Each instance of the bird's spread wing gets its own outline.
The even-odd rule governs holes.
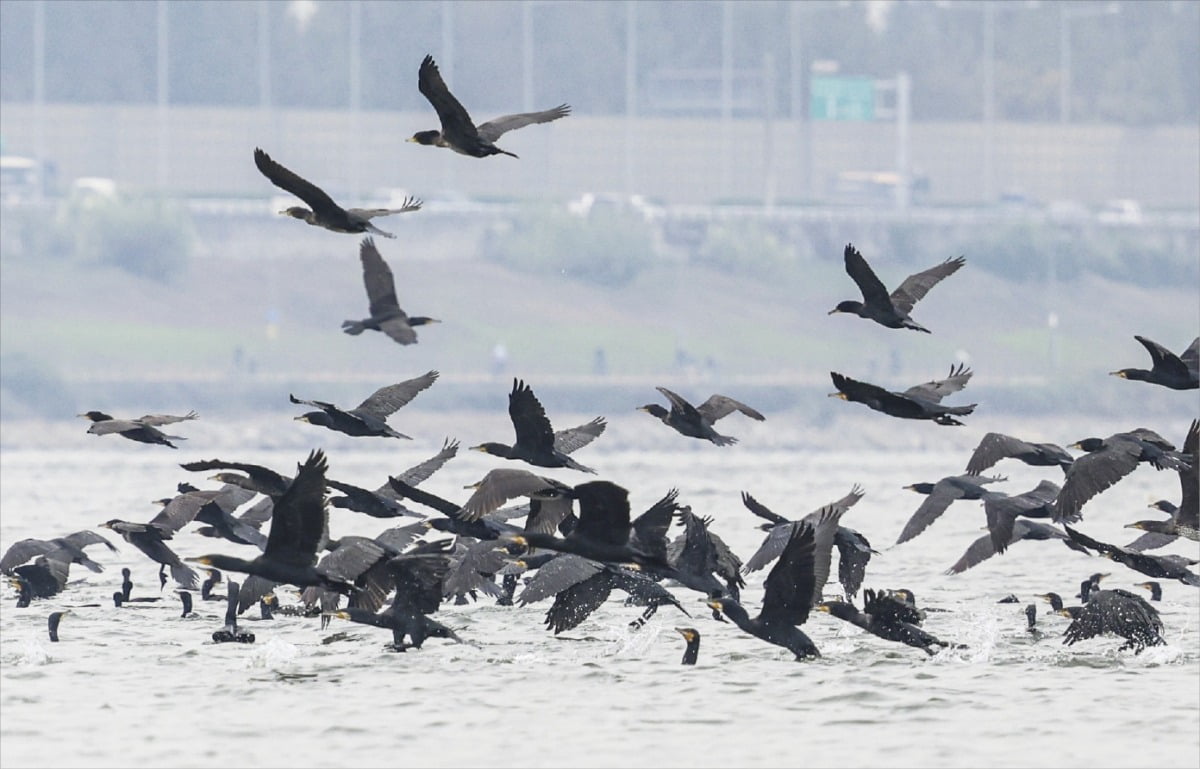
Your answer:
[[[542,405],[529,386],[520,380],[514,380],[514,385],[509,398],[509,415],[514,427],[517,444],[549,450],[554,446],[554,431]]]
[[[707,420],[712,423],[736,411],[761,422],[766,418],[758,411],[738,401],[720,394],[712,394],[704,403],[697,407],[697,411]]]
[[[814,578],[815,558],[815,532],[813,527],[805,522],[801,522],[792,528],[791,536],[778,561],[768,574],[764,584],[764,595],[760,617],[775,617],[794,625],[803,624],[807,619],[813,603],[812,599],[816,582]]]
[[[962,364],[951,367],[948,377],[940,380],[934,380],[913,386],[903,391],[903,395],[922,399],[938,404],[944,396],[962,390],[966,385],[973,373]]]
[[[1152,368],[1177,377],[1186,378],[1188,374],[1188,366],[1181,358],[1159,344],[1143,336],[1135,335],[1134,338],[1145,347],[1151,358]]]
[[[549,110],[534,112],[514,114],[499,117],[479,125],[477,129],[480,137],[489,142],[494,142],[506,132],[533,124],[544,123],[559,119],[570,114],[571,109],[569,105],[563,104]]]
[[[1200,369],[1200,337],[1197,337],[1179,357],[1184,363],[1192,376],[1195,376]]]
[[[561,483],[520,468],[497,468],[490,471],[479,481],[473,485],[474,491],[469,499],[463,505],[458,517],[473,522],[498,509],[511,499],[549,490],[560,490],[567,487]]]
[[[255,165],[273,184],[303,200],[315,212],[337,210],[342,210],[328,194],[318,187],[272,159],[266,152],[256,148],[254,154]]]
[[[688,419],[698,422],[703,420],[698,410],[686,400],[672,391],[664,387],[656,387],[656,389],[668,399],[671,404],[672,409],[682,414]]]
[[[439,469],[448,461],[458,455],[459,441],[447,438],[444,442],[443,447],[439,453],[401,473],[398,478],[411,485],[416,485],[422,482]],[[390,484],[377,490],[378,493],[384,493],[385,489],[390,491]]]
[[[868,305],[886,306],[890,304],[891,300],[884,285],[871,268],[858,250],[848,243],[844,250],[845,270],[858,286],[864,298],[864,303]]]
[[[457,135],[477,136],[478,132],[468,112],[449,90],[440,74],[438,67],[431,55],[425,55],[419,69],[418,88],[434,108],[442,125],[443,134],[451,132]]]
[[[744,506],[756,515],[763,518],[776,525],[790,523],[787,518],[774,512],[756,500],[753,496],[746,492],[742,492],[741,496]]]
[[[275,502],[265,554],[275,559],[299,565],[310,566],[316,563],[318,546],[327,526],[328,514],[325,501],[327,463],[323,452],[319,449],[312,451],[304,464],[299,467],[296,475],[289,487]]]
[[[1111,444],[1105,449],[1089,453],[1075,460],[1065,477],[1062,488],[1056,499],[1053,519],[1057,522],[1074,519],[1080,512],[1085,503],[1129,474],[1137,467],[1140,451],[1136,444],[1122,441]]]
[[[348,209],[348,213],[368,220],[373,218],[395,214],[410,212],[418,210],[422,207],[424,201],[412,196],[406,196],[401,203],[401,207],[397,208],[372,208],[368,209],[358,208],[354,208]]]
[[[412,400],[418,394],[429,387],[435,382],[439,375],[438,370],[432,370],[421,376],[392,385],[382,387],[366,399],[357,407],[356,411],[364,412],[380,419],[384,419]]]
[[[637,544],[644,550],[666,560],[666,550],[667,546],[666,535],[674,516],[679,507],[676,501],[679,489],[671,489],[657,502],[631,522],[632,534],[630,539],[636,539]]]
[[[144,415],[133,421],[139,422],[144,425],[159,426],[183,421],[196,419],[199,415],[193,410],[183,416],[179,416],[166,414],[152,414]]]
[[[604,569],[604,564],[573,554],[561,554],[548,561],[539,568],[516,599],[518,604],[523,605],[541,600],[554,595],[596,574]]]
[[[369,301],[369,312],[372,318],[380,318],[405,317],[398,304],[392,271],[375,246],[373,238],[365,237],[359,249],[365,287]]]
[[[965,262],[965,258],[960,256],[955,258],[949,259],[940,264],[926,270],[914,274],[905,279],[901,284],[890,296],[890,300],[898,309],[906,314],[912,310],[913,305],[927,294],[930,289],[939,282],[961,268]]]
[[[569,454],[580,448],[587,445],[604,432],[607,425],[606,420],[602,417],[597,417],[589,422],[579,426],[554,432],[554,447],[565,454]]]

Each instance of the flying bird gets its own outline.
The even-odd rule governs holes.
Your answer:
[[[1132,368],[1123,368],[1109,373],[1124,379],[1146,382],[1177,390],[1200,389],[1200,337],[1196,338],[1181,355],[1176,355],[1159,344],[1143,336],[1135,335],[1134,338],[1145,347],[1151,358],[1152,367],[1148,369]]]
[[[493,143],[506,132],[536,123],[545,123],[570,115],[571,107],[565,104],[545,111],[506,115],[476,126],[467,111],[448,89],[432,56],[426,55],[420,65],[418,83],[420,93],[426,97],[437,113],[441,126],[440,130],[419,131],[406,141],[447,148],[464,155],[481,158],[499,154],[519,157],[513,153],[501,149]]]
[[[845,270],[858,286],[863,296],[863,301],[849,300],[842,301],[827,314],[844,313],[854,314],[889,328],[904,328],[930,333],[928,329],[912,320],[910,314],[916,302],[923,298],[933,286],[962,267],[966,259],[961,256],[947,260],[940,264],[909,276],[890,294],[858,250],[848,243],[844,250]]]
[[[299,399],[289,394],[292,403],[316,406],[321,410],[308,412],[295,419],[353,436],[373,436],[412,439],[407,435],[397,432],[386,423],[387,417],[408,403],[422,391],[430,387],[439,376],[439,371],[432,370],[421,376],[380,388],[356,407],[345,411],[331,403]]]
[[[638,410],[647,412],[684,436],[707,440],[719,446],[731,445],[737,442],[736,438],[718,434],[713,427],[715,422],[736,411],[761,422],[766,418],[758,411],[730,397],[714,393],[703,403],[698,406],[694,406],[681,396],[664,387],[655,388],[671,402],[670,411],[657,404],[649,404],[638,407]]]
[[[417,337],[414,327],[441,321],[425,316],[408,316],[399,306],[392,271],[375,246],[373,238],[368,236],[361,242],[360,253],[364,282],[369,303],[369,317],[361,320],[344,320],[341,327],[346,334],[357,335],[368,329],[381,331],[401,345],[416,344]]]
[[[310,207],[291,206],[278,213],[302,220],[311,225],[337,232],[354,234],[368,232],[394,239],[393,234],[378,229],[370,220],[382,216],[419,210],[422,201],[410,197],[405,199],[401,207],[396,209],[376,209],[342,208],[322,189],[275,161],[263,150],[255,148],[254,159],[257,167],[273,184],[303,200]]]
[[[197,414],[194,410],[183,416],[160,414],[145,415],[135,419],[117,419],[101,411],[92,410],[78,415],[94,422],[86,432],[97,435],[118,434],[125,438],[143,443],[165,445],[171,448],[177,448],[170,440],[185,440],[182,436],[167,435],[156,428],[166,425],[197,418]]]
[[[564,467],[594,474],[596,471],[577,462],[569,454],[591,442],[605,430],[607,424],[602,416],[580,426],[559,431],[554,431],[543,407],[529,386],[519,379],[515,379],[509,397],[509,415],[515,431],[515,441],[511,446],[496,442],[486,442],[470,448],[507,459],[523,461],[536,466],[551,468]]]
[[[836,372],[831,372],[831,378],[838,391],[828,395],[849,401],[862,403],[872,409],[898,418],[930,420],[940,425],[951,426],[964,424],[953,417],[971,414],[977,404],[970,404],[963,406],[941,406],[940,401],[946,395],[963,389],[973,373],[961,364],[951,368],[949,376],[941,380],[934,380],[911,387],[901,392],[889,391],[876,385],[855,380]]]

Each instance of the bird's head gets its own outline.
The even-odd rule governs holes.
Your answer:
[[[203,556],[187,557],[183,558],[184,561],[196,563],[206,566],[213,566],[213,556],[209,555],[201,555]]]
[[[86,418],[94,422],[112,420],[113,417],[101,411],[92,410],[81,414],[77,414],[77,417]]]
[[[312,213],[309,209],[298,206],[293,206],[283,209],[278,212],[279,214],[302,220],[306,220],[311,217]]]
[[[695,640],[699,640],[700,634],[696,629],[692,628],[676,627],[675,631],[679,633],[684,638],[686,642],[691,643]]]
[[[645,412],[657,418],[663,418],[668,415],[668,411],[662,406],[658,404],[647,404],[634,409],[636,410]]]
[[[851,300],[846,300],[838,303],[838,305],[827,313],[829,315],[840,313],[845,313],[856,314],[863,307],[862,303]]]
[[[414,133],[413,136],[405,141],[423,145],[430,146],[436,145],[438,139],[440,135],[438,131],[434,130],[427,130]]]

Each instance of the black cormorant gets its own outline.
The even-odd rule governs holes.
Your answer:
[[[399,307],[393,273],[377,249],[371,237],[365,237],[361,244],[360,253],[364,282],[369,302],[369,317],[361,320],[344,320],[341,328],[346,334],[357,335],[368,329],[381,331],[401,345],[416,344],[417,337],[414,327],[441,321],[425,316],[409,316]]]
[[[1174,554],[1160,556],[1131,550],[1118,546],[1098,541],[1068,526],[1063,526],[1072,539],[1082,545],[1093,550],[1112,560],[1123,564],[1149,577],[1165,579],[1177,579],[1185,584],[1200,587],[1200,575],[1190,571],[1187,567],[1200,563],[1200,560]]]
[[[227,584],[228,596],[225,618],[225,625],[219,630],[213,632],[211,637],[214,643],[236,642],[241,643],[254,643],[256,639],[253,633],[239,631],[237,625],[240,585],[235,581],[229,580]]]
[[[1150,355],[1152,364],[1152,369],[1124,368],[1109,373],[1125,379],[1147,382],[1176,390],[1187,390],[1200,388],[1200,337],[1196,338],[1181,355],[1176,355],[1159,344],[1143,336],[1135,335],[1134,338],[1143,345]]]
[[[398,432],[387,424],[386,419],[434,383],[440,374],[437,370],[431,370],[424,375],[380,388],[353,409],[345,410],[326,402],[297,399],[294,395],[288,394],[292,403],[315,406],[321,410],[308,412],[294,419],[317,425],[352,436],[373,436],[412,439],[407,435]]]
[[[515,431],[515,441],[511,446],[496,442],[486,442],[471,448],[499,457],[526,462],[536,466],[551,468],[563,467],[594,474],[596,471],[577,462],[569,454],[590,443],[604,431],[607,424],[602,416],[577,427],[559,431],[554,431],[543,407],[529,386],[519,379],[515,379],[509,397],[508,412]]]
[[[934,380],[911,387],[904,391],[889,391],[876,385],[852,379],[836,372],[831,372],[832,381],[837,391],[828,395],[852,402],[862,403],[872,409],[897,418],[930,420],[940,425],[955,426],[964,424],[953,417],[970,415],[978,404],[970,404],[963,406],[941,406],[940,401],[946,395],[963,389],[973,373],[961,364],[951,368],[949,376],[941,380]]]
[[[467,111],[448,89],[432,56],[426,55],[420,65],[418,83],[419,90],[436,110],[442,129],[416,132],[408,141],[430,146],[446,147],[464,155],[480,158],[498,154],[517,156],[495,146],[494,142],[506,132],[532,124],[549,122],[567,116],[572,108],[565,104],[546,111],[506,115],[476,126]]]
[[[979,500],[986,492],[984,485],[1008,480],[1002,476],[989,477],[966,475],[944,477],[935,483],[922,482],[909,485],[904,488],[927,496],[905,525],[896,542],[897,545],[912,539],[924,531],[933,521],[937,520],[955,500]]]
[[[863,296],[863,302],[851,300],[842,301],[827,314],[844,313],[855,314],[890,328],[905,328],[930,333],[929,330],[913,321],[909,315],[915,303],[925,296],[933,286],[962,267],[966,260],[962,256],[947,260],[940,264],[909,276],[891,295],[863,257],[850,243],[844,249],[845,270],[858,286]]]
[[[422,202],[410,197],[398,209],[376,209],[342,208],[323,190],[272,159],[266,152],[256,147],[254,154],[255,164],[262,174],[276,186],[303,200],[309,207],[294,206],[284,209],[280,213],[335,232],[355,234],[369,232],[391,238],[395,236],[376,227],[370,220],[376,217],[419,210]]]
[[[1076,442],[1070,447],[1080,449],[1088,453],[1076,459],[1066,474],[1062,488],[1056,499],[1053,518],[1055,522],[1068,521],[1078,515],[1086,502],[1130,474],[1142,463],[1148,463],[1159,470],[1168,469],[1185,470],[1191,462],[1188,456],[1175,450],[1174,446],[1152,430],[1137,428],[1131,431],[1116,433],[1105,438],[1090,437]]]
[[[326,573],[316,567],[318,549],[328,530],[328,513],[325,500],[325,478],[327,463],[323,451],[318,449],[311,452],[306,461],[302,464],[287,491],[276,499],[266,549],[256,558],[249,560],[218,554],[211,554],[187,559],[210,567],[257,576],[264,580],[305,587],[315,585],[344,594],[352,594],[357,589],[337,575]]]
[[[1091,595],[1089,600],[1072,615],[1064,609],[1061,613],[1072,618],[1072,622],[1064,632],[1064,645],[1072,645],[1078,641],[1106,634],[1114,634],[1125,638],[1126,642],[1118,650],[1132,649],[1139,654],[1146,646],[1163,645],[1167,642],[1161,636],[1163,625],[1158,613],[1152,606],[1139,596],[1120,589],[1101,590]]]
[[[950,645],[918,626],[920,618],[909,605],[885,593],[866,588],[863,592],[864,609],[860,612],[852,603],[845,601],[826,601],[814,606],[816,610],[828,613],[886,640],[898,642],[921,649],[931,656],[941,649],[934,647],[946,647]]]
[[[1137,584],[1134,586],[1149,590],[1151,594],[1150,601],[1161,601],[1162,597],[1162,588],[1160,583],[1156,581],[1149,581]]]
[[[979,442],[968,461],[965,472],[969,475],[978,475],[1001,460],[1007,458],[1012,458],[1032,466],[1059,466],[1065,474],[1075,460],[1066,450],[1057,444],[1028,442],[1018,438],[997,432],[988,432]]]
[[[106,413],[94,410],[77,415],[89,419],[94,423],[88,428],[88,433],[97,435],[118,434],[125,438],[143,443],[165,445],[171,448],[179,448],[169,441],[174,440],[185,440],[182,436],[167,435],[156,428],[164,425],[197,418],[197,414],[194,410],[183,416],[161,414],[157,415],[147,415],[134,419],[116,419]]]
[[[665,424],[685,436],[709,441],[720,447],[735,444],[738,439],[717,433],[714,427],[714,423],[736,411],[758,421],[764,421],[765,417],[758,411],[736,400],[722,394],[713,394],[703,403],[698,406],[694,406],[681,396],[664,387],[655,388],[670,401],[671,407],[669,411],[658,404],[647,404],[637,408],[657,418]]]
[[[676,627],[675,629],[684,639],[686,643],[686,647],[681,662],[684,665],[694,665],[697,661],[701,637],[699,631],[693,628],[684,628]]]
[[[164,541],[173,538],[173,531],[168,526],[161,526],[152,522],[144,523],[129,522],[118,519],[112,519],[99,525],[116,532],[132,545],[163,568],[170,567],[172,576],[183,588],[196,589],[199,583],[198,575],[195,570],[183,563],[179,557]],[[160,568],[160,577],[163,576]]]
[[[1127,546],[1130,550],[1141,551],[1162,547],[1180,537],[1200,542],[1200,460],[1200,420],[1192,420],[1181,451],[1185,456],[1186,464],[1178,470],[1181,486],[1180,503],[1176,505],[1168,500],[1158,500],[1149,506],[1166,513],[1171,517],[1167,520],[1139,520],[1125,526],[1147,532]]]
[[[797,661],[820,656],[819,650],[810,638],[798,627],[807,620],[813,604],[813,595],[819,588],[815,579],[815,528],[805,521],[793,528],[788,543],[764,582],[764,595],[759,614],[752,618],[741,603],[731,598],[717,598],[706,601],[708,606],[723,613],[743,631],[764,641],[788,649]]]
[[[0,558],[0,573],[11,574],[16,567],[37,556],[42,556],[69,564],[74,563],[82,565],[94,572],[103,572],[103,567],[86,555],[83,548],[95,544],[103,544],[111,551],[116,552],[117,548],[99,534],[89,530],[81,530],[68,535],[47,540],[28,538],[19,541],[10,546]]]
[[[65,610],[51,613],[48,617],[48,625],[49,641],[56,642],[60,641],[58,632],[61,619],[72,612]]]

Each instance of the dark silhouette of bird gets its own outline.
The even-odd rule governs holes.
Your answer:
[[[944,477],[935,483],[924,482],[911,484],[905,488],[927,496],[905,525],[896,542],[898,545],[911,539],[923,532],[933,521],[937,520],[955,500],[979,500],[986,491],[984,485],[996,482],[1002,482],[1008,479],[1002,476],[987,477],[966,475]]]
[[[142,443],[164,445],[178,449],[170,440],[185,440],[183,436],[168,435],[157,429],[161,426],[197,418],[197,414],[194,410],[183,416],[161,414],[155,415],[147,415],[134,419],[117,419],[103,412],[93,410],[77,415],[91,420],[93,424],[88,429],[88,433],[98,435],[118,434],[125,438]]]
[[[28,538],[19,541],[10,546],[0,558],[0,573],[13,574],[15,568],[37,556],[42,556],[69,564],[74,563],[82,565],[92,571],[98,573],[103,571],[103,567],[85,554],[84,548],[97,544],[102,544],[115,553],[118,549],[102,536],[90,530],[81,530],[68,535],[47,540]]]
[[[245,643],[254,643],[256,638],[254,633],[239,631],[237,624],[240,586],[238,582],[230,579],[227,584],[228,595],[224,626],[219,630],[213,632],[211,637],[214,643],[226,643],[230,642]]]
[[[466,487],[474,491],[459,511],[459,518],[470,521],[475,521],[499,509],[509,500],[520,497],[527,497],[531,499],[530,517],[538,517],[537,525],[530,526],[531,521],[527,520],[526,529],[552,533],[566,516],[572,512],[572,500],[568,493],[570,486],[554,479],[542,476],[520,468],[497,468],[489,471],[477,482]],[[531,508],[534,501],[538,502],[536,512]]]
[[[181,611],[181,618],[195,617],[196,615],[193,609],[193,600],[190,592],[185,590],[177,591],[181,601],[182,610]]]
[[[737,442],[736,438],[718,434],[714,428],[715,422],[736,411],[758,421],[762,421],[766,418],[758,411],[730,397],[714,393],[703,403],[698,406],[694,406],[677,394],[664,387],[655,387],[670,401],[671,407],[669,411],[658,404],[649,404],[641,406],[637,410],[647,412],[684,436],[707,440],[719,446],[731,445]]]
[[[1036,638],[1042,637],[1043,633],[1037,626],[1037,609],[1036,604],[1027,604],[1024,610],[1025,615],[1027,619],[1027,632],[1031,635]]]
[[[1177,390],[1187,390],[1200,388],[1200,337],[1196,338],[1181,355],[1176,355],[1159,344],[1143,336],[1135,335],[1134,338],[1145,347],[1151,358],[1152,367],[1148,369],[1134,368],[1123,368],[1109,373],[1124,379],[1150,383]]]
[[[848,243],[844,250],[845,270],[858,286],[863,296],[863,301],[847,300],[841,302],[827,314],[844,313],[854,314],[889,328],[904,328],[930,333],[928,329],[912,320],[910,314],[916,302],[923,298],[933,286],[962,267],[966,260],[962,256],[947,260],[940,264],[909,276],[890,294],[858,250]]]
[[[353,436],[361,437],[372,436],[412,439],[407,435],[398,432],[387,424],[386,419],[434,383],[440,374],[437,370],[431,370],[424,375],[380,388],[353,409],[344,410],[331,403],[299,399],[289,393],[291,403],[315,406],[321,410],[308,412],[294,419]]]
[[[621,590],[629,596],[629,603],[648,606],[641,616],[629,625],[639,627],[663,605],[675,606],[686,615],[686,611],[675,597],[658,582],[646,575],[623,566],[603,563],[570,553],[555,553],[538,566],[535,573],[515,600],[518,605],[524,606],[553,596],[554,600],[545,617],[545,626],[556,635],[576,627],[594,613],[609,597],[613,590]]]
[[[250,463],[232,462],[216,459],[181,463],[181,468],[194,472],[214,469],[223,470],[237,470],[246,474],[243,476],[236,473],[219,473],[211,477],[212,480],[240,486],[245,489],[272,497],[282,495],[290,485],[292,479],[264,466]]]
[[[237,572],[256,576],[266,581],[305,587],[315,585],[346,594],[354,593],[356,588],[337,575],[326,573],[317,567],[317,552],[328,531],[328,513],[325,499],[327,460],[320,449],[312,451],[285,492],[276,499],[266,549],[254,559],[250,560],[219,554],[202,555],[187,560],[228,572]],[[239,598],[243,604],[256,600],[262,594],[256,591],[251,599]]]
[[[1028,540],[1042,541],[1051,540],[1059,540],[1072,549],[1086,553],[1086,549],[1076,543],[1064,532],[1052,525],[1022,518],[1016,518],[1008,529],[1009,533],[1004,549],[1021,541]],[[996,549],[994,533],[990,532],[973,541],[960,558],[945,572],[949,574],[958,574],[1005,550]]]
[[[467,111],[448,89],[432,56],[426,54],[419,68],[418,88],[434,108],[441,125],[440,130],[419,131],[406,141],[447,148],[464,155],[481,158],[502,153],[517,158],[515,154],[501,149],[494,144],[503,133],[536,123],[545,123],[570,115],[571,107],[565,104],[545,111],[506,115],[476,126]]]
[[[536,466],[551,468],[563,467],[594,474],[595,470],[579,463],[568,455],[590,443],[604,431],[608,423],[601,416],[581,426],[555,432],[543,406],[530,387],[521,380],[514,379],[508,406],[509,415],[515,431],[515,441],[511,446],[496,442],[485,442],[471,449],[512,460],[523,461]]]
[[[1186,464],[1177,471],[1181,482],[1180,503],[1176,505],[1168,500],[1158,500],[1149,506],[1166,513],[1170,516],[1167,520],[1140,520],[1126,525],[1126,528],[1134,528],[1147,532],[1126,547],[1131,550],[1142,551],[1161,547],[1181,537],[1200,542],[1200,461],[1200,420],[1193,420],[1186,435],[1182,450]]]
[[[48,557],[43,555],[36,558],[34,562],[15,567],[12,571],[12,581],[19,591],[17,606],[21,608],[29,606],[32,598],[50,598],[62,592],[66,585],[69,574],[69,562]]]
[[[764,582],[764,595],[758,615],[752,618],[741,603],[729,597],[708,599],[707,605],[732,620],[741,630],[766,642],[785,648],[792,653],[797,661],[821,656],[816,644],[798,627],[806,622],[813,604],[813,594],[819,587],[815,578],[815,528],[806,521],[792,529],[788,543]]]
[[[973,373],[961,364],[957,367],[952,367],[947,378],[940,380],[932,380],[909,388],[902,392],[889,391],[876,385],[855,380],[836,372],[831,372],[831,377],[837,392],[831,393],[829,397],[837,397],[848,401],[862,403],[872,409],[897,418],[930,420],[940,425],[955,426],[964,424],[953,417],[972,414],[977,404],[961,406],[941,406],[940,402],[944,396],[963,389]]]
[[[1070,446],[1087,452],[1084,456],[1077,458],[1066,474],[1062,488],[1056,499],[1053,520],[1057,522],[1068,521],[1080,514],[1084,504],[1131,473],[1142,463],[1147,463],[1159,470],[1167,469],[1182,470],[1188,467],[1190,459],[1153,430],[1137,428],[1131,431],[1116,433],[1104,439],[1093,437],[1083,439]]]
[[[360,259],[362,266],[364,283],[369,303],[369,317],[361,320],[344,320],[341,328],[346,334],[357,335],[368,329],[382,332],[401,345],[408,345],[417,343],[415,327],[441,321],[425,316],[409,316],[399,307],[393,273],[377,249],[372,237],[365,237],[360,246]]]
[[[173,578],[185,589],[196,589],[199,583],[198,575],[195,570],[183,563],[179,556],[166,544],[166,540],[172,539],[174,531],[171,527],[150,522],[144,523],[129,522],[118,519],[112,519],[99,525],[118,533],[129,543],[164,568],[169,567]]]
[[[48,617],[48,628],[49,640],[52,642],[59,642],[59,629],[60,623],[63,617],[71,613],[70,610],[65,610],[51,613]]]
[[[1054,501],[1061,490],[1060,486],[1049,480],[1044,480],[1031,490],[1015,495],[1008,495],[998,491],[985,490],[979,497],[983,502],[987,526],[995,553],[1003,553],[1010,542],[1014,541],[1012,529],[1018,517],[1031,518],[1054,518]],[[1026,533],[1027,537],[1031,530]]]
[[[382,216],[419,210],[422,202],[413,198],[406,198],[401,207],[394,209],[378,209],[342,208],[322,189],[275,161],[263,150],[256,148],[254,152],[255,164],[261,173],[276,186],[303,200],[309,207],[293,206],[283,209],[280,213],[335,232],[355,234],[368,232],[390,238],[395,236],[376,227],[370,220]]]
[[[768,533],[758,550],[750,557],[743,568],[746,573],[762,569],[780,555],[790,538],[791,530],[805,520],[814,526],[827,509],[839,510],[843,513],[859,501],[864,494],[863,489],[856,484],[849,494],[838,500],[808,513],[803,519],[792,521],[774,512],[747,492],[742,492],[741,499],[747,509],[768,521],[759,527]],[[862,584],[866,568],[872,555],[877,553],[862,534],[839,523],[840,519],[832,540],[839,552],[838,579],[847,596],[853,596]],[[821,550],[818,546],[818,564]]]
[[[1151,594],[1150,601],[1161,601],[1162,597],[1162,585],[1157,581],[1153,580],[1135,584],[1134,586],[1148,590]]]
[[[883,639],[905,644],[922,650],[931,656],[951,644],[941,640],[919,626],[920,618],[909,605],[884,592],[867,589],[863,591],[863,611],[859,610],[849,601],[824,601],[813,607],[818,611],[828,613]]]
[[[1099,591],[1091,595],[1088,601],[1072,613],[1065,608],[1059,612],[1072,618],[1072,622],[1064,632],[1064,645],[1072,645],[1078,641],[1109,634],[1121,636],[1127,640],[1118,650],[1133,649],[1137,655],[1147,646],[1166,645],[1161,635],[1163,624],[1156,609],[1139,596],[1121,589]]]
[[[134,585],[131,575],[131,568],[125,567],[121,569],[123,579],[120,594],[122,603],[135,602],[158,602],[162,598],[157,596],[137,597],[133,597],[132,593]]]
[[[236,543],[252,545],[261,549],[265,547],[266,537],[255,527],[231,514],[240,506],[256,496],[256,492],[235,484],[224,484],[221,489],[211,490],[197,489],[186,484],[179,484],[181,493],[174,497],[156,500],[163,505],[163,510],[150,521],[176,532],[189,523],[196,522],[208,524],[216,535]]]
[[[350,510],[377,518],[388,518],[420,515],[405,506],[402,501],[403,497],[393,489],[390,480],[374,490],[365,489],[332,479],[326,478],[329,488],[342,492],[344,496],[331,496],[329,502],[332,506]],[[394,478],[414,486],[421,483],[442,467],[448,461],[457,455],[459,444],[457,440],[446,439],[441,450],[433,456],[411,467]]]
[[[680,664],[687,665],[693,665],[697,662],[701,636],[698,630],[694,628],[686,628],[676,627],[675,629],[684,639],[687,644]]]
[[[1041,598],[1048,602],[1051,606],[1052,612],[1072,619],[1076,617],[1082,609],[1082,606],[1065,606],[1064,602],[1059,594],[1055,592],[1049,592],[1044,594],[1039,594],[1035,597]]]
[[[1059,466],[1065,474],[1075,459],[1064,448],[1052,443],[1032,443],[1011,436],[996,432],[987,432],[974,450],[967,464],[966,475],[978,475],[1004,458],[1013,458],[1032,466]]]
[[[1187,567],[1200,563],[1200,560],[1174,554],[1161,556],[1129,550],[1125,548],[1096,540],[1068,526],[1064,526],[1067,533],[1074,541],[1114,561],[1121,563],[1149,577],[1164,579],[1177,579],[1185,584],[1200,587],[1200,574],[1189,571]]]
[[[442,598],[442,582],[451,565],[447,548],[449,540],[424,543],[413,551],[392,558],[387,564],[394,581],[395,592],[392,605],[381,613],[351,607],[334,613],[335,617],[391,630],[393,635],[392,649],[396,651],[405,651],[410,648],[420,649],[427,637],[445,638],[462,644],[462,640],[452,629],[429,617],[439,608]]]

